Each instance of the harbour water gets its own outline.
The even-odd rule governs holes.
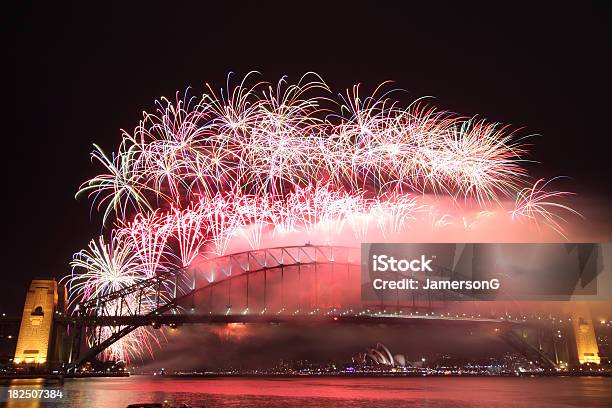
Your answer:
[[[28,408],[49,407],[125,407],[129,404],[140,402],[161,402],[165,400],[176,403],[186,403],[194,407],[201,407],[204,402],[206,407],[291,407],[295,406],[320,407],[340,406],[369,407],[419,407],[436,408],[459,407],[600,407],[609,406],[612,399],[612,378],[592,377],[477,377],[371,378],[316,378],[312,377],[296,378],[188,378],[141,376],[134,376],[127,378],[95,378],[67,379],[63,386],[63,397],[55,403],[12,400],[7,403],[8,407]],[[42,383],[30,380],[27,386],[24,382],[13,382],[10,387],[42,388]]]

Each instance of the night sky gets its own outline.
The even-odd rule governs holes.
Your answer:
[[[104,3],[71,5],[61,2],[29,4],[6,13],[8,32],[3,61],[13,72],[4,79],[12,90],[4,99],[9,110],[4,116],[9,127],[3,133],[4,230],[1,311],[18,314],[30,279],[60,277],[68,273],[70,256],[100,232],[100,215],[90,216],[90,202],[73,198],[79,184],[100,171],[88,158],[94,141],[108,151],[115,150],[120,140],[120,128],[133,129],[144,110],[153,110],[154,99],[193,87],[195,94],[201,94],[207,81],[217,88],[224,85],[227,73],[233,70],[240,76],[253,69],[263,73],[263,79],[275,82],[284,74],[295,80],[306,71],[317,71],[336,93],[360,81],[368,90],[389,79],[408,92],[402,95],[406,104],[419,96],[432,95],[438,107],[466,115],[478,115],[523,129],[520,134],[537,134],[532,158],[543,163],[534,167],[536,174],[546,176],[571,175],[564,188],[610,201],[609,56],[610,11],[602,1],[571,6],[557,2],[546,5],[495,5],[488,3],[470,7],[437,3],[428,9],[410,2],[385,2],[375,7],[349,1],[343,6],[332,0],[318,4],[310,1],[257,4],[253,2],[228,2],[224,7],[210,2],[173,4],[111,5]]]

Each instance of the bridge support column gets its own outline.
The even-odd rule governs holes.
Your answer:
[[[600,359],[598,346],[591,314],[588,304],[581,302],[577,302],[572,308],[572,325],[575,342],[575,351],[578,364],[600,364]]]
[[[65,327],[57,322],[56,318],[64,315],[66,310],[66,292],[64,287],[60,285],[54,280],[33,280],[26,295],[15,354],[13,361],[16,369],[31,371],[46,371],[61,367],[67,358],[64,341]]]

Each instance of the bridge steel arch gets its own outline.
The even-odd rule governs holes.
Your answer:
[[[305,245],[298,246],[271,248],[241,252],[198,262],[188,267],[163,272],[154,277],[122,289],[76,305],[74,316],[67,319],[75,328],[72,343],[72,360],[69,367],[73,369],[92,359],[106,348],[140,326],[150,325],[163,316],[184,316],[186,312],[186,305],[189,300],[193,301],[198,293],[208,289],[211,293],[215,288],[231,282],[237,278],[244,277],[248,280],[250,276],[262,273],[265,277],[269,271],[280,271],[282,276],[287,269],[295,269],[299,275],[304,268],[320,265],[334,265],[343,266],[349,270],[352,265],[357,272],[360,264],[359,248],[334,246]],[[84,355],[80,356],[81,335],[85,328],[94,328],[93,345]],[[101,327],[106,325],[114,328],[111,335],[103,340]],[[247,282],[247,300],[250,286]],[[264,285],[264,293],[268,286]]]
[[[441,306],[432,301],[428,294],[414,292],[410,300],[391,299],[387,302],[363,302],[361,298],[361,256],[359,248],[321,245],[305,245],[247,251],[201,261],[187,267],[166,271],[136,284],[77,305],[72,317],[66,318],[65,323],[73,328],[71,360],[67,369],[73,370],[94,358],[105,349],[140,326],[158,327],[163,324],[240,322],[245,323],[274,323],[290,321],[306,321],[339,320],[349,323],[408,323],[416,320],[441,322],[464,321],[479,324],[493,324],[504,328],[503,333],[510,332],[517,321],[444,315],[431,312]],[[92,346],[81,354],[82,336],[88,329]],[[458,300],[464,296],[452,292],[446,297],[450,300]],[[104,326],[111,327],[111,334],[105,338],[101,332]],[[287,280],[296,287],[284,290]],[[300,290],[305,284],[315,290]]]

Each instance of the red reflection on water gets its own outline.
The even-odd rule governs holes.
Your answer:
[[[458,406],[483,407],[514,407],[519,406],[542,407],[565,406],[606,406],[612,398],[612,378],[442,378],[438,377],[418,378],[206,378],[190,379],[135,376],[123,379],[94,379],[67,381],[65,388],[70,398],[66,406],[125,406],[130,403],[168,400],[196,404],[206,401],[206,407],[217,406],[309,406],[324,407],[332,403],[362,406],[402,406],[407,402],[411,406],[445,407]]]

